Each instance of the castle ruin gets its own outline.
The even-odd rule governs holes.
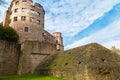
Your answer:
[[[62,36],[60,32],[54,32],[52,35],[45,30],[44,29],[44,22],[45,24],[44,20],[45,12],[43,8],[40,4],[36,3],[34,5],[32,0],[13,0],[10,6],[6,12],[5,15],[3,23],[3,26],[10,26],[16,30],[18,34],[20,39],[19,38],[19,43],[25,42],[25,40],[36,41],[43,42],[47,42],[53,44],[57,45],[56,46],[56,49],[60,51],[63,50],[63,45]]]
[[[43,8],[40,4],[36,3],[34,5],[32,0],[13,0],[11,3],[10,7],[9,7],[4,16],[3,25],[4,26],[9,26],[16,30],[19,36],[19,41],[17,44],[13,43],[7,43],[3,41],[0,41],[1,42],[0,47],[0,75],[19,74],[25,74],[34,73],[34,71],[40,62],[46,57],[51,54],[56,52],[63,51],[64,49],[62,35],[60,32],[55,32],[52,34],[51,34],[45,30],[44,29],[44,20],[45,12]],[[5,53],[9,53],[7,54],[5,56]],[[8,60],[9,58],[9,62]],[[3,45],[5,46],[2,46]]]

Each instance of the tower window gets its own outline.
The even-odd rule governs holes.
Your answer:
[[[30,17],[30,22],[33,22],[34,18],[32,17]]]
[[[17,7],[14,11],[15,13],[18,12],[18,8]]]
[[[22,12],[26,12],[27,9],[26,8],[22,8]]]
[[[33,5],[33,1],[31,1],[31,5]]]
[[[32,9],[29,10],[31,11],[29,12],[34,13],[34,10]]]
[[[17,21],[19,19],[16,17],[15,16],[13,21]]]
[[[40,15],[40,12],[37,12],[37,15]]]
[[[26,27],[24,28],[24,32],[28,32],[28,29],[30,28]]]
[[[40,24],[40,20],[37,20],[37,24]]]
[[[21,2],[25,3],[28,1],[24,0]]]
[[[26,20],[26,16],[21,16],[21,20],[24,21]]]
[[[15,5],[18,5],[19,3],[19,1],[17,1],[16,0]]]

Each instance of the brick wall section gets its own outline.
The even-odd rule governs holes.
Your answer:
[[[19,51],[17,47],[17,45],[18,44],[14,43],[3,41],[0,40],[0,75],[7,75],[16,74],[18,65],[18,60],[19,52],[17,51]]]

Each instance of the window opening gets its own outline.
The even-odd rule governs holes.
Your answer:
[[[17,1],[16,0],[15,5],[18,5],[19,3],[19,1]]]
[[[30,17],[30,22],[33,22],[34,18],[32,17]]]
[[[34,13],[34,10],[32,9],[29,10],[31,11],[29,12]]]
[[[26,0],[21,1],[24,3],[25,3],[28,1]]]
[[[26,12],[27,9],[26,8],[22,8],[22,12]]]
[[[17,17],[14,17],[14,21],[17,21],[18,20]]]
[[[14,11],[15,13],[18,12],[18,8],[17,7]]]
[[[26,16],[21,16],[21,20],[24,21],[26,20]]]
[[[30,28],[26,27],[24,28],[24,32],[28,32],[28,29]]]
[[[37,20],[37,24],[40,24],[40,20]]]

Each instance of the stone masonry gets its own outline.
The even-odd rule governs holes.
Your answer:
[[[60,51],[63,51],[64,47],[63,48],[63,43],[62,36],[60,32],[55,32],[51,35],[50,33],[45,30],[44,29],[44,18],[45,12],[43,8],[40,4],[36,3],[34,5],[32,0],[13,0],[10,6],[6,12],[4,18],[3,22],[3,26],[10,26],[14,28],[17,32],[19,35],[19,43],[21,43],[25,41],[26,40],[33,41],[46,42],[51,43],[56,45],[56,49]]]
[[[10,7],[9,7],[4,16],[3,25],[4,26],[6,27],[9,26],[15,29],[19,36],[19,41],[18,43],[14,43],[2,41],[0,41],[0,75],[20,74],[27,74],[34,73],[34,71],[40,62],[46,57],[51,54],[56,52],[63,51],[64,49],[62,35],[60,32],[55,32],[52,34],[51,34],[45,30],[44,29],[44,18],[45,12],[43,8],[40,4],[36,3],[34,5],[32,0],[13,0],[11,3]],[[6,46],[7,45],[9,46]]]

